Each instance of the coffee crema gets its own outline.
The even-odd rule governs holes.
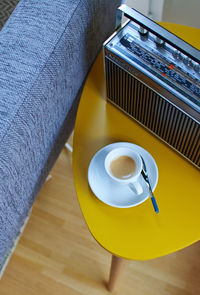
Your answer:
[[[131,178],[134,174],[136,170],[136,164],[134,160],[128,156],[119,156],[110,163],[110,170],[113,176],[120,179],[126,179]]]

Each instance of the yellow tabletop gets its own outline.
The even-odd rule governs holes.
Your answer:
[[[141,126],[105,100],[105,90],[102,54],[96,61],[88,77],[79,106],[75,127],[73,157],[73,168],[76,191],[81,209],[86,222],[91,233],[100,245],[113,254],[127,259],[146,260],[165,255],[185,247],[199,240],[200,236],[200,209],[199,170]],[[159,172],[159,178],[155,193],[160,211],[159,215],[154,213],[150,199],[135,207],[123,209],[111,207],[98,200],[90,189],[87,176],[89,163],[96,152],[109,143],[124,141],[139,145],[148,151],[156,161]],[[164,23],[164,26],[195,46],[200,48],[199,40],[200,30],[183,26]]]

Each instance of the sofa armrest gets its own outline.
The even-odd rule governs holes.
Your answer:
[[[116,7],[120,4],[119,0],[112,1],[102,0],[76,0],[72,1],[60,0],[51,1],[45,0],[21,0],[0,33],[0,157],[0,265],[3,259],[32,205],[51,166],[46,164],[54,149],[60,150],[56,147],[60,132],[67,133],[67,126],[63,127],[70,110],[92,63],[104,40],[110,35],[114,28]],[[55,161],[56,157],[51,162]]]

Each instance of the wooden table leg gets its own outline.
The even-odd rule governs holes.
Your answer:
[[[116,256],[112,255],[112,261],[111,265],[110,274],[108,285],[108,289],[109,291],[113,291],[114,290],[118,279],[124,268],[127,261],[127,260],[124,259]]]

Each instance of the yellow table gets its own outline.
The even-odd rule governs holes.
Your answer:
[[[105,90],[102,54],[96,61],[88,77],[79,106],[75,127],[73,157],[73,167],[75,184],[77,195],[83,215],[91,233],[99,244],[113,255],[112,268],[110,278],[109,288],[113,289],[118,270],[123,267],[123,259],[117,257],[136,260],[147,260],[169,254],[190,245],[200,239],[200,210],[199,171],[190,163],[130,118],[113,106],[105,101]],[[107,205],[98,200],[89,188],[87,176],[89,163],[96,152],[106,144],[122,141],[134,143],[146,149],[154,158],[157,164],[159,172],[159,178],[155,193],[160,212],[157,216],[153,210],[150,198],[139,206],[125,209],[114,208]],[[199,38],[200,30],[179,25],[165,23],[164,26],[194,46],[200,48]]]

